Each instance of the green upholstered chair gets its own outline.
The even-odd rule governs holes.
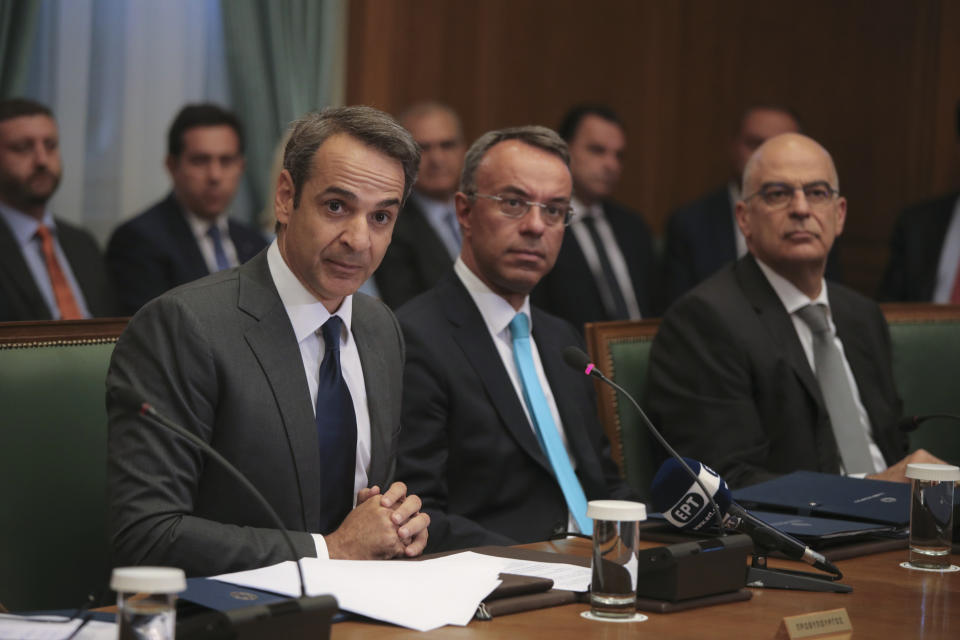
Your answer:
[[[591,323],[586,324],[586,338],[588,350],[592,360],[606,376],[623,387],[638,400],[642,401],[646,379],[651,345],[659,324],[659,320],[650,320]],[[656,469],[651,436],[632,404],[606,384],[596,381],[600,419],[611,445],[611,453],[627,483],[639,492],[643,499],[649,499],[649,486]]]
[[[886,304],[881,306],[889,323],[893,347],[894,373],[899,393],[904,402],[904,415],[919,415],[937,413],[951,413],[960,416],[960,306],[922,304]],[[953,464],[960,464],[960,421],[931,418],[910,435],[910,450],[922,448]]]
[[[110,566],[106,516],[105,470],[107,425],[104,399],[105,377],[113,346],[127,320],[74,321],[0,324],[0,489],[0,602],[11,611],[69,608],[83,604],[87,594],[98,594],[108,581]]]

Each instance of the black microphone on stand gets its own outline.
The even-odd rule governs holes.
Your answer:
[[[649,431],[672,457],[686,472],[701,489],[704,500],[708,501],[712,508],[712,512],[703,517],[707,518],[714,517],[721,536],[726,535],[721,511],[713,497],[714,492],[707,488],[697,474],[693,472],[687,464],[663,437],[648,418],[636,400],[622,387],[605,376],[590,359],[588,355],[576,346],[567,346],[562,353],[563,359],[569,366],[588,375],[599,379],[624,395],[633,405],[642,419]]]
[[[757,547],[782,551],[789,557],[801,560],[834,575],[833,580],[842,579],[842,573],[830,561],[801,542],[759,520],[734,503],[729,490],[718,474],[699,462],[682,458],[669,444],[654,426],[636,400],[622,387],[605,376],[582,350],[574,346],[568,346],[563,351],[563,358],[569,366],[601,380],[621,393],[633,404],[649,430],[670,455],[656,475],[651,486],[654,505],[672,524],[683,529],[701,529],[707,522],[715,521],[721,535],[726,535],[725,527],[729,526],[750,536]],[[747,572],[753,586],[821,591],[850,592],[850,587],[814,574],[765,568],[765,557],[758,553],[754,557],[754,566]]]
[[[195,615],[178,621],[176,635],[183,640],[200,639],[210,640],[217,639],[266,640],[282,636],[287,640],[304,640],[329,637],[330,620],[339,607],[333,595],[307,596],[306,585],[298,554],[287,529],[276,512],[258,489],[231,463],[210,445],[193,433],[161,414],[134,389],[121,386],[110,389],[111,396],[121,405],[136,412],[153,424],[160,425],[196,446],[230,473],[258,503],[282,534],[298,569],[301,597],[265,605],[255,605],[223,612],[219,611]],[[294,617],[289,614],[303,614]]]

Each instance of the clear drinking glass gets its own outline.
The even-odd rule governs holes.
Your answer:
[[[165,567],[128,567],[114,569],[111,580],[111,588],[118,593],[118,640],[174,640],[176,620],[175,612],[176,594],[186,588],[185,575],[181,569]]]
[[[908,465],[906,475],[911,481],[909,548],[910,552],[909,564],[916,568],[930,570],[948,570],[951,566],[950,558],[952,538],[955,484],[960,478],[960,467],[949,465],[912,463]]]
[[[597,617],[620,618],[632,617],[636,612],[636,590],[638,563],[639,523],[647,518],[645,504],[615,500],[600,500],[588,502],[587,516],[594,519],[591,594],[591,613]]]

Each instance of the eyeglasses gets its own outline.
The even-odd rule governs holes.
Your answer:
[[[499,211],[508,218],[517,219],[523,217],[533,206],[540,207],[543,221],[549,226],[554,226],[558,224],[565,226],[570,223],[574,211],[568,203],[544,203],[527,201],[513,195],[492,195],[477,193],[472,193],[471,198],[483,198],[499,202]]]
[[[811,207],[823,206],[832,201],[839,191],[833,188],[826,181],[819,181],[798,186],[782,183],[768,183],[755,193],[742,199],[745,202],[758,195],[768,207],[776,209],[785,207],[792,203],[797,191],[802,191],[805,199]]]

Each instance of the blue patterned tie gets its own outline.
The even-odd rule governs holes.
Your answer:
[[[207,234],[211,239],[213,243],[217,270],[220,271],[230,268],[230,264],[225,252],[219,227],[215,223],[208,228]]]
[[[356,458],[357,426],[351,395],[342,374],[340,360],[340,343],[342,319],[335,315],[326,320],[321,329],[326,349],[319,370],[319,380],[316,404],[316,420],[319,439],[320,461],[320,471],[322,479],[322,501],[320,534],[328,534],[337,528],[352,508]]]
[[[512,337],[514,359],[521,377],[524,399],[537,431],[541,446],[547,455],[563,493],[568,507],[582,533],[592,536],[592,520],[586,517],[587,502],[584,492],[575,474],[548,405],[547,399],[539,382],[532,355],[529,333],[529,323],[525,313],[517,313],[509,325]]]

